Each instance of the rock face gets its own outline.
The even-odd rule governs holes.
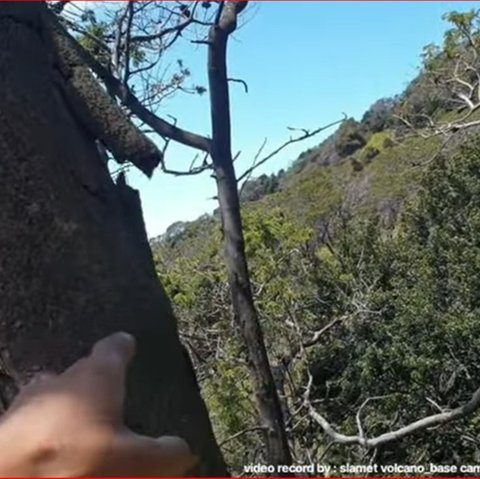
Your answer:
[[[144,226],[138,193],[122,181],[114,184],[99,154],[90,132],[79,123],[67,101],[43,21],[44,3],[1,3],[0,6],[0,236],[0,397],[4,408],[11,400],[16,389],[37,371],[44,369],[60,371],[88,351],[94,341],[114,331],[123,330],[133,333],[138,339],[138,354],[129,372],[126,422],[135,431],[151,435],[178,434],[186,439],[200,459],[196,475],[225,475],[226,471],[188,357],[181,346],[169,301],[156,277]]]

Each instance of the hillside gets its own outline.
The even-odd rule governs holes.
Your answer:
[[[459,464],[480,460],[479,415],[435,431],[426,431],[381,447],[363,450],[329,442],[306,409],[308,399],[344,434],[357,434],[359,412],[363,411],[363,429],[372,437],[441,410],[449,410],[466,402],[478,386],[479,369],[480,245],[480,147],[477,139],[478,127],[451,130],[448,135],[429,135],[429,123],[454,124],[465,117],[465,110],[457,107],[443,84],[430,81],[428,65],[397,98],[378,100],[358,122],[349,118],[324,142],[300,155],[288,170],[250,180],[242,193],[245,239],[254,292],[290,436],[292,449],[298,460],[308,462],[305,452],[336,467],[346,463],[407,464],[432,463]],[[175,306],[184,343],[190,350],[223,452],[239,474],[244,464],[255,463],[261,442],[253,413],[252,387],[247,371],[245,350],[231,321],[231,306],[222,256],[222,233],[218,215],[207,215],[194,222],[172,225],[164,236],[151,242],[159,274]],[[443,50],[437,50],[433,60],[448,74],[453,62],[446,44]],[[411,117],[414,131],[398,118]],[[470,122],[480,119],[477,109],[468,116]]]
[[[267,210],[278,207],[288,216],[315,229],[341,208],[348,208],[353,213],[367,214],[374,211],[378,212],[386,223],[391,225],[399,213],[405,200],[415,192],[424,167],[440,150],[442,139],[436,135],[426,140],[412,132],[407,133],[403,127],[386,127],[378,131],[369,129],[369,112],[376,109],[377,103],[365,114],[363,122],[348,121],[338,130],[318,146],[303,153],[293,162],[290,168],[269,176],[265,175],[247,181],[241,197],[245,212]],[[171,248],[169,257],[189,255],[188,250],[197,251],[220,222],[217,214],[203,216],[192,222],[180,222],[172,224],[162,236],[152,239],[152,245]],[[361,133],[361,141],[350,140],[348,129],[358,129]],[[474,133],[470,132],[453,142],[456,146],[463,143]],[[344,154],[337,153],[344,143]],[[442,151],[451,151],[451,147]]]

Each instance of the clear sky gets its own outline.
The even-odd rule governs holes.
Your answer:
[[[375,100],[401,92],[417,72],[421,50],[427,43],[440,42],[447,25],[441,18],[443,13],[455,9],[462,11],[476,7],[475,2],[290,2],[252,2],[244,13],[246,21],[230,43],[229,58],[230,76],[244,79],[249,85],[248,95],[238,84],[231,84],[234,152],[242,152],[236,164],[238,174],[251,164],[254,154],[266,137],[268,141],[266,152],[288,138],[287,127],[315,128],[341,118],[343,112],[358,119]],[[129,183],[140,190],[148,235],[152,237],[162,233],[172,222],[192,220],[216,208],[214,180],[207,174],[191,177],[173,177],[157,171],[150,180],[133,170],[128,175]],[[208,135],[210,130],[208,96],[198,97],[179,95],[163,105],[162,111],[177,118],[179,126]],[[191,69],[197,83],[207,86],[205,45],[177,51]],[[273,172],[286,167],[304,150],[319,143],[324,135],[289,149],[258,170],[257,174]],[[171,145],[166,158],[170,168],[187,168],[195,154],[193,150]]]

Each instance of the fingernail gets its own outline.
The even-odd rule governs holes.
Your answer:
[[[102,339],[95,344],[92,351],[93,355],[111,354],[112,352],[119,353],[122,358],[130,359],[134,355],[136,347],[136,341],[133,335],[123,331],[120,331],[112,334]]]
[[[126,342],[131,343],[135,343],[136,341],[133,335],[124,331],[120,331],[118,332],[113,334],[112,336],[118,336],[118,338]]]

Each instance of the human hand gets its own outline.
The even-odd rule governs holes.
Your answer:
[[[122,419],[125,393],[125,376],[128,365],[135,352],[135,340],[127,333],[116,333],[96,343],[89,356],[79,360],[60,375],[42,374],[37,376],[23,388],[5,415],[0,418],[0,476],[61,477],[102,476],[182,476],[194,465],[195,461],[186,442],[179,438],[166,436],[155,439],[135,434],[124,426]]]

